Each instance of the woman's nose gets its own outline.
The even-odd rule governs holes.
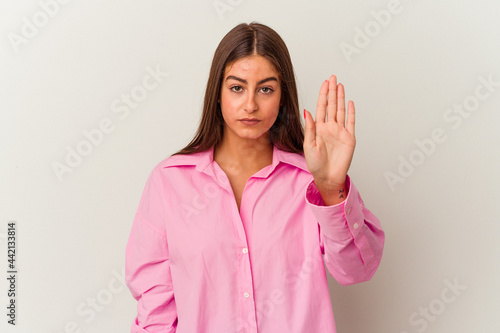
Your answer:
[[[253,92],[249,92],[247,95],[247,99],[245,103],[245,111],[250,112],[257,110],[258,106],[256,101],[255,98],[255,93]]]

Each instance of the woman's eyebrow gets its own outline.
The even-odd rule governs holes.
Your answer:
[[[246,84],[249,83],[245,80],[241,78],[231,75],[226,78],[226,81],[230,79],[233,79],[241,82]],[[278,82],[277,78],[275,77],[269,77],[267,78],[266,78],[257,82],[257,84],[261,84],[266,82],[269,81],[274,81]]]

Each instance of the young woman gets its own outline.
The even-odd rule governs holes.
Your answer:
[[[258,333],[331,333],[336,332],[325,268],[342,286],[370,280],[379,266],[385,238],[380,222],[365,206],[348,173],[355,146],[355,111],[353,102],[349,101],[346,116],[344,90],[333,75],[321,85],[315,118],[305,110],[305,136],[301,123],[293,68],[286,45],[277,33],[267,26],[253,22],[236,26],[221,41],[215,52],[207,85],[201,122],[194,138],[185,148],[160,162],[149,176],[139,204],[126,250],[126,281],[134,298],[138,301],[137,314],[130,332],[225,333],[253,332]]]

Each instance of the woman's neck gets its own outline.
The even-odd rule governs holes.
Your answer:
[[[214,147],[214,160],[223,168],[228,168],[235,172],[251,172],[262,169],[264,167],[272,164],[273,154],[273,146],[267,137],[263,136],[257,139],[244,139],[240,138],[235,140],[224,140],[218,145]]]

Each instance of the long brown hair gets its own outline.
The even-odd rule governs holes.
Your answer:
[[[226,67],[241,58],[255,54],[261,55],[273,64],[280,76],[281,88],[281,106],[276,120],[269,131],[269,139],[273,145],[282,150],[299,154],[303,152],[304,130],[300,121],[297,91],[293,67],[288,50],[284,42],[277,32],[265,25],[255,22],[249,24],[243,23],[236,26],[223,37],[214,54],[205,94],[202,116],[197,132],[191,142],[186,147],[171,155],[186,154],[205,151],[222,142],[223,137],[224,121],[218,101],[220,97],[221,85]]]

